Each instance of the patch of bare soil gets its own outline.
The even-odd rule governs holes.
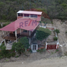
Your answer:
[[[58,30],[59,28],[60,32],[58,36],[59,40],[59,42],[60,44],[58,45],[61,45],[59,50],[60,50],[61,53],[62,51],[62,55],[67,55],[67,35],[65,33],[67,30],[67,21],[62,21],[58,19],[53,19],[53,26],[55,26]]]
[[[60,30],[59,36],[58,34],[60,44],[63,45],[65,43],[67,43],[67,37],[65,33],[67,30],[67,24],[66,23],[61,21],[62,20],[57,19],[53,19],[53,26],[54,26],[58,29]]]

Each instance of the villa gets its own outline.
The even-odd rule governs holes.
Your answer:
[[[33,39],[36,35],[36,29],[38,28],[39,24],[39,23],[41,20],[41,18],[42,12],[36,11],[27,11],[19,10],[17,13],[17,20],[16,20],[13,22],[12,22],[6,26],[0,29],[0,30],[4,32],[3,33],[2,37],[6,47],[6,50],[11,50],[12,45],[13,43],[18,41],[18,39],[25,36],[28,37],[30,46],[32,51],[35,52],[36,52],[37,49],[38,51],[38,44],[32,44],[32,41]]]

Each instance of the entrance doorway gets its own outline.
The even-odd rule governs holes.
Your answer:
[[[32,52],[37,52],[38,48],[38,44],[35,43],[31,45],[31,48]]]

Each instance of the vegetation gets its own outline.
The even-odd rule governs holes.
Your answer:
[[[22,37],[24,38],[21,38],[18,42],[13,44],[12,49],[13,50],[6,50],[6,45],[5,47],[4,42],[0,47],[0,59],[5,58],[7,58],[14,57],[16,53],[15,54],[15,50],[19,55],[24,52],[26,51],[24,50],[29,48],[29,46],[28,39],[26,37]],[[30,49],[30,51],[31,51],[31,50]]]
[[[56,34],[60,33],[59,29],[55,29],[54,32],[58,33]]]
[[[54,18],[58,18],[64,20],[62,19],[67,19],[67,8],[66,10],[67,6],[67,0],[51,0],[53,1],[49,0],[35,0],[37,1],[33,0],[27,0],[29,1],[25,0],[0,0],[0,10],[1,8],[0,13],[0,20],[12,20],[12,21],[16,19],[16,13],[17,11],[22,9],[23,10],[31,9],[34,8],[39,10],[39,9],[43,11],[49,15],[51,19]],[[5,5],[5,6],[4,7],[4,5]]]
[[[51,33],[52,32],[48,29],[42,28],[41,27],[37,30],[36,35],[36,37],[37,39],[42,41],[42,40],[47,38]]]
[[[41,53],[46,51],[46,49],[42,47],[43,48],[41,48],[36,51]]]
[[[5,44],[4,46],[4,42],[0,47],[0,59],[5,58],[9,58],[15,56],[15,52],[7,50],[6,49]]]
[[[29,47],[29,42],[27,38],[28,37],[24,37],[20,39],[19,40],[17,43],[13,43],[12,50],[12,51],[16,51],[20,56],[24,51],[25,53],[25,49],[26,51]]]
[[[3,23],[0,23],[0,29],[1,28],[9,24],[9,22],[7,22],[3,24]],[[2,24],[2,27],[1,25]]]
[[[55,37],[53,38],[55,42],[56,41],[58,40],[58,37]]]

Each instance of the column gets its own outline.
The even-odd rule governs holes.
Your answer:
[[[21,28],[20,30],[20,35],[21,33]]]
[[[29,44],[31,44],[31,38],[29,38]]]
[[[45,49],[47,49],[47,43],[46,41],[46,45]]]
[[[4,36],[4,31],[2,31],[3,33]]]
[[[31,35],[31,31],[29,31],[29,37]]]
[[[15,33],[16,41],[17,43],[17,30],[15,30]]]
[[[4,38],[4,42],[5,46],[7,45],[5,40]]]

